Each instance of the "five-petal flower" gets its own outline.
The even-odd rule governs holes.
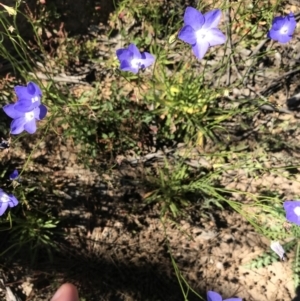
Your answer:
[[[16,110],[15,104],[10,104],[5,106],[4,105],[3,109],[7,115],[14,119],[11,123],[11,134],[15,134],[13,135],[19,134],[25,130],[26,131],[31,134],[35,133],[36,131],[36,120],[40,120],[44,118],[46,116],[47,112],[47,108],[43,105],[42,104],[35,108],[31,111],[27,112],[23,112]]]
[[[192,45],[192,49],[195,55],[198,59],[202,59],[207,51],[209,47],[222,44],[226,41],[226,37],[217,27],[221,17],[221,11],[218,9],[213,10],[203,15],[201,12],[192,7],[187,7],[184,16],[184,26],[179,33],[178,38],[191,45]]]
[[[292,38],[292,36],[296,27],[296,21],[293,13],[290,13],[290,14],[284,17],[280,16],[273,19],[272,26],[270,30],[267,35],[269,39],[270,38],[283,44],[289,42]]]
[[[242,299],[240,298],[231,298],[224,300],[223,300],[221,295],[213,291],[208,291],[207,294],[207,301],[242,301]]]
[[[285,201],[283,205],[284,208],[286,213],[286,219],[289,221],[298,225],[300,225],[300,201]]]
[[[12,208],[13,207],[17,206],[19,202],[18,201],[14,195],[5,193],[1,188],[0,191],[0,216],[2,216],[4,214],[8,207]]]
[[[134,44],[130,44],[127,48],[117,49],[116,54],[120,62],[120,69],[123,71],[129,71],[135,74],[137,74],[139,70],[139,69],[148,67],[154,63],[155,59],[153,55],[147,52],[142,52],[142,54]]]

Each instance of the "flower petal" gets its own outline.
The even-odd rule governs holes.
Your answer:
[[[18,170],[14,170],[9,176],[10,181],[11,180],[14,180],[18,178],[19,174]]]
[[[230,299],[226,299],[223,301],[242,301],[242,298],[228,298]]]
[[[283,205],[284,208],[286,212],[286,219],[289,221],[298,225],[300,225],[300,201],[285,201]]]
[[[221,10],[217,9],[213,10],[204,14],[205,23],[204,23],[202,28],[208,29],[209,28],[217,28],[218,25],[220,21],[222,13]]]
[[[131,65],[128,61],[124,60],[125,61],[122,61],[120,65],[120,69],[123,71],[128,71],[133,73],[136,74],[138,73],[139,69],[131,66]]]
[[[205,21],[205,19],[201,12],[196,9],[192,7],[187,7],[185,11],[184,18],[184,25],[189,25],[196,31],[201,28]]]
[[[213,291],[208,291],[207,294],[207,301],[222,301],[222,296],[219,294]]]
[[[10,105],[5,105],[3,108],[4,112],[10,117],[14,119],[22,117],[24,117],[25,112],[22,112],[15,110],[14,106],[16,105],[14,104],[8,104]]]
[[[143,52],[141,55],[142,58],[141,63],[142,68],[146,68],[150,66],[154,63],[155,59],[155,57],[151,54],[147,52]]]
[[[40,120],[41,120],[46,116],[47,112],[47,107],[43,105],[38,106],[40,107],[34,109],[34,115],[35,119]]]
[[[0,203],[0,216],[2,216],[4,214],[8,207],[8,203],[7,202],[5,203]]]
[[[22,112],[29,112],[33,110],[36,106],[35,103],[32,103],[31,99],[26,99],[24,98],[17,101],[14,106],[15,110]]]
[[[195,45],[196,43],[196,33],[194,29],[190,26],[188,25],[182,28],[178,35],[178,38],[187,43],[191,45]]]
[[[131,44],[128,46],[128,50],[133,54],[133,58],[135,59],[139,59],[142,58],[141,54],[139,50],[136,46],[135,44]]]
[[[14,90],[18,97],[19,98],[26,98],[28,99],[32,97],[33,96],[37,95],[42,96],[42,93],[38,85],[33,82],[30,82],[26,85],[28,86],[15,86]]]
[[[217,28],[213,28],[208,31],[205,38],[208,42],[210,46],[214,46],[224,44],[226,40],[226,36],[218,29]]]
[[[42,96],[42,92],[39,87],[38,85],[33,82],[29,82],[27,85],[27,90],[29,94],[36,96]]]
[[[293,14],[291,13],[286,17],[286,21],[285,25],[287,26],[288,30],[287,34],[290,35],[292,35],[294,32],[297,24]]]
[[[26,121],[25,117],[21,117],[21,118],[14,119],[11,123],[11,127],[10,125],[11,130],[11,134],[15,134],[13,135],[19,134],[24,130],[24,126],[26,122]]]
[[[209,47],[209,43],[206,41],[202,41],[200,44],[199,42],[195,44],[192,48],[193,51],[195,55],[199,60],[203,58],[207,51]]]
[[[286,35],[278,35],[277,37],[277,41],[280,43],[284,44],[288,42],[292,39],[292,36]]]
[[[285,17],[278,16],[280,17],[275,17],[272,22],[272,29],[277,31],[278,30],[279,30],[284,26],[285,22]]]
[[[24,127],[24,131],[25,130],[30,134],[31,134],[35,133],[37,129],[36,124],[36,120],[34,119],[31,120],[25,123]]]
[[[8,203],[9,207],[12,207],[10,208],[17,206],[19,202],[18,201],[16,197],[14,195],[10,194],[9,195],[10,201]]]
[[[131,60],[132,58],[132,53],[127,49],[118,49],[116,52],[116,54],[120,62],[124,60]]]

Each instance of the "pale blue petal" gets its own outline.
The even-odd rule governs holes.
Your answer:
[[[154,63],[155,59],[155,57],[151,54],[147,52],[145,52],[141,54],[142,56],[142,67],[145,68],[146,68],[150,66]]]
[[[215,28],[208,30],[208,31],[205,37],[205,40],[208,41],[208,42],[210,46],[214,46],[224,44],[226,40],[226,36],[218,29],[216,28]]]
[[[15,103],[14,107],[16,111],[17,110],[21,112],[29,112],[31,111],[40,104],[40,102],[34,103],[32,103],[31,99],[27,99],[23,98],[24,99],[20,99]]]
[[[29,94],[27,88],[28,87],[20,86],[15,86],[14,89],[17,96],[19,99],[19,97],[30,98],[33,96]]]
[[[43,105],[38,106],[40,107],[34,109],[34,115],[35,119],[40,120],[41,120],[46,116],[47,112],[47,107]]]
[[[42,96],[42,92],[39,87],[38,85],[33,82],[29,82],[27,85],[27,89],[29,94],[36,96]]]
[[[26,122],[25,118],[21,117],[21,118],[14,119],[11,123],[11,127],[10,125],[11,130],[11,134],[12,134],[16,135],[21,133],[24,129],[24,126]]]
[[[283,205],[284,208],[286,213],[286,219],[289,221],[298,225],[300,225],[300,216],[297,215],[294,210],[297,208],[299,208],[296,210],[300,211],[300,201],[285,201]]]
[[[10,208],[17,206],[19,202],[18,201],[14,195],[10,194],[9,195],[10,201],[8,203],[9,207],[12,207]]]
[[[4,203],[0,203],[0,216],[2,216],[4,214],[8,207],[8,203],[6,202]]]
[[[132,53],[127,49],[118,49],[116,52],[116,54],[120,62],[124,60],[131,60],[132,58]]]
[[[230,298],[225,300],[223,301],[242,301],[242,298]]]
[[[138,68],[135,68],[131,66],[130,62],[129,62],[125,60],[126,61],[122,61],[120,65],[120,69],[123,71],[127,71],[131,72],[135,74],[137,74],[139,70]]]
[[[201,12],[196,9],[192,7],[187,7],[185,11],[184,18],[184,25],[189,25],[196,31],[201,28],[205,21],[204,17]]]
[[[294,32],[297,24],[293,14],[291,13],[286,17],[286,21],[288,24],[288,33],[286,34],[291,35],[294,33]]]
[[[24,130],[25,130],[30,134],[31,134],[35,133],[37,129],[36,125],[36,121],[37,120],[33,119],[32,120],[27,122],[24,126]]]
[[[206,41],[202,41],[201,43],[197,43],[193,46],[192,47],[193,52],[195,55],[199,60],[202,59],[208,50],[209,46],[209,43]]]
[[[221,10],[217,9],[216,9],[214,10],[213,10],[204,14],[205,22],[202,28],[208,29],[209,28],[217,28],[218,24],[219,24],[221,17]]]
[[[292,39],[292,36],[286,35],[278,35],[277,41],[280,43],[284,44],[288,42]]]
[[[31,100],[32,97],[37,96],[41,97],[42,96],[42,92],[39,87],[38,85],[33,82],[29,82],[26,87],[22,86],[17,86],[14,88],[15,92],[17,95],[18,99],[24,99]]]
[[[141,54],[139,50],[136,46],[135,44],[131,44],[128,46],[128,50],[133,54],[133,58],[135,59],[139,59],[142,58]]]
[[[10,104],[5,106],[4,105],[3,109],[6,114],[10,117],[14,119],[19,118],[24,116],[25,114],[26,113],[15,110],[14,106],[16,105],[14,104]]]
[[[194,45],[196,42],[196,33],[194,29],[191,26],[187,25],[182,28],[178,35],[178,38],[187,43],[191,45]]]
[[[207,301],[222,301],[222,296],[219,294],[213,291],[208,291],[207,294]]]

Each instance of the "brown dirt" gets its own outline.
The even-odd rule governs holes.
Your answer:
[[[82,164],[79,154],[83,146],[74,145],[73,141],[54,135],[35,150],[26,171],[28,179],[39,184],[63,221],[63,228],[67,238],[60,242],[60,251],[52,264],[42,258],[36,267],[32,268],[27,261],[20,261],[12,270],[4,270],[1,278],[18,296],[22,290],[29,300],[48,300],[57,286],[66,281],[74,282],[79,288],[81,295],[90,301],[107,300],[147,300],[178,301],[183,300],[171,260],[172,255],[182,274],[194,290],[204,297],[207,290],[219,291],[224,298],[238,296],[247,301],[287,301],[295,297],[291,271],[291,256],[285,261],[279,261],[266,268],[251,270],[243,267],[248,261],[269,248],[270,242],[256,233],[241,215],[228,208],[221,210],[213,207],[199,210],[199,204],[189,209],[187,218],[161,220],[158,206],[145,206],[142,200],[147,191],[142,182],[145,170],[152,168],[143,164],[129,164],[134,160],[144,159],[132,152],[112,159],[112,163],[117,163],[113,169],[104,171],[99,166],[107,162],[103,159],[89,168]],[[232,132],[229,147],[239,147],[246,143],[243,159],[236,158],[236,168],[230,169],[221,161],[223,170],[220,180],[223,187],[256,194],[262,190],[277,191],[284,199],[300,194],[300,180],[297,174],[293,175],[275,172],[270,169],[289,163],[300,166],[297,144],[300,127],[297,110],[290,113],[262,110],[254,117],[249,135],[241,140]],[[87,15],[81,13],[87,5],[110,9],[110,4],[83,1],[76,7],[59,0],[58,8],[65,13],[63,20],[68,31],[76,31],[88,21]],[[278,80],[278,85],[270,93],[273,97],[270,101],[281,107],[287,107],[287,101],[300,89],[296,76]],[[190,150],[184,145],[174,151],[179,159],[185,151],[194,153],[186,163],[193,168],[203,168],[216,169],[219,163],[209,156],[204,157],[199,149]],[[278,78],[275,58],[272,64],[274,71],[266,70],[264,63],[258,68],[263,79],[258,78],[252,88],[261,92]],[[2,164],[9,162],[17,167],[24,165],[25,153],[15,147],[9,152],[1,153]],[[247,166],[253,163],[253,157],[266,170],[255,177],[245,172]],[[288,147],[275,149],[267,141],[267,136],[273,134],[283,138]],[[231,100],[255,96],[249,88],[231,92]],[[119,40],[112,47],[99,42],[99,50],[114,52]],[[151,166],[159,164],[161,153],[152,151]],[[289,50],[278,48],[285,64],[289,61],[285,57]],[[240,193],[231,195],[234,200],[246,201]],[[295,43],[290,46],[290,52],[300,49],[295,36]],[[264,134],[258,137],[253,129],[264,127]],[[73,84],[73,93],[81,93],[81,86]],[[37,140],[27,142],[27,147],[32,150]],[[108,76],[102,81],[109,83],[115,79]],[[242,51],[236,55],[237,61],[244,55]],[[189,300],[199,300],[190,292]],[[262,142],[266,143],[260,150],[259,146]],[[237,124],[237,119],[231,122]]]

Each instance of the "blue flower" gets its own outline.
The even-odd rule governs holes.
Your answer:
[[[295,224],[300,225],[300,201],[285,201],[283,205],[284,208],[286,213],[286,219],[291,222]]]
[[[41,100],[42,94],[41,90],[38,85],[32,82],[29,82],[26,87],[22,86],[16,86],[14,89],[17,96],[18,100],[15,104],[15,108],[17,111],[24,112],[29,112],[41,105]]]
[[[117,49],[116,54],[120,62],[120,69],[123,71],[129,71],[135,74],[137,74],[140,68],[146,68],[153,64],[155,60],[154,56],[147,52],[143,52],[142,54],[134,44],[130,44],[127,48]]]
[[[10,117],[14,119],[13,120],[10,127],[11,129],[11,134],[15,134],[13,135],[19,134],[25,130],[26,131],[31,134],[35,133],[37,128],[36,127],[36,120],[40,120],[44,118],[46,116],[47,112],[47,108],[43,105],[42,104],[37,107],[35,107],[32,111],[26,112],[22,112],[18,110],[15,109],[16,104],[10,104],[3,107],[4,112]]]
[[[4,214],[8,207],[12,208],[13,207],[17,206],[19,202],[18,201],[15,196],[11,194],[6,194],[1,188],[0,190],[0,216],[2,216]]]
[[[213,10],[203,15],[200,11],[197,10],[192,7],[187,7],[185,11],[184,18],[184,26],[179,33],[178,38],[191,45],[193,51],[195,55],[198,59],[202,59],[207,51],[209,47],[225,43],[226,39],[225,35],[217,28],[219,22],[221,17],[221,11],[218,9]]]
[[[240,298],[231,298],[224,300],[223,300],[221,295],[213,291],[208,291],[207,294],[207,301],[242,301],[242,299]]]
[[[296,21],[293,13],[290,13],[290,14],[284,17],[279,16],[274,18],[272,24],[272,26],[270,30],[267,35],[269,39],[270,38],[274,40],[284,44],[288,42],[292,39],[292,36],[296,27]]]
[[[10,181],[11,180],[15,180],[19,177],[19,173],[18,170],[14,170],[9,176]]]

